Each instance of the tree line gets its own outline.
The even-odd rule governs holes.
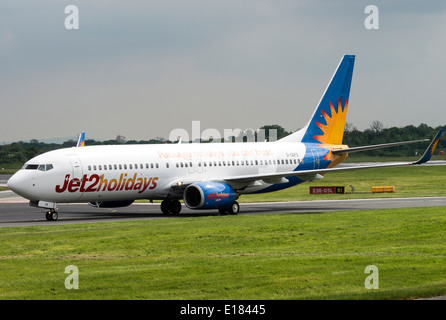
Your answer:
[[[359,130],[349,123],[346,123],[343,142],[351,147],[366,145],[380,144],[394,142],[427,139],[433,139],[436,133],[446,126],[441,126],[433,128],[425,124],[421,124],[418,126],[409,125],[404,127],[395,127],[385,128],[381,122],[377,121],[373,121],[369,128],[362,131]],[[402,146],[380,149],[360,153],[363,155],[386,156],[391,157],[420,155],[427,148],[428,142],[423,143],[420,143]],[[436,153],[446,149],[446,134],[444,134],[437,146]]]
[[[380,121],[373,121],[369,128],[361,131],[348,122],[346,124],[343,142],[351,147],[401,141],[423,139],[427,138],[432,139],[440,127],[433,128],[425,124],[420,124],[418,127],[411,125],[399,128],[397,127],[385,128]],[[20,166],[30,159],[40,154],[53,150],[75,146],[77,141],[69,140],[61,144],[40,142],[35,139],[33,139],[28,142],[21,141],[3,145],[0,145],[0,167],[8,167],[10,168]],[[363,152],[360,154],[370,155],[395,157],[402,156],[414,156],[416,152],[420,153],[424,151],[427,146],[427,142],[413,145],[402,146]],[[114,139],[103,141],[91,140],[87,139],[85,144],[86,146],[97,145],[137,144],[156,144],[175,143],[159,137],[149,140],[126,140],[124,136],[119,135]],[[276,130],[277,140],[291,133],[287,131],[279,125],[266,125],[259,128],[265,130],[266,134],[266,140],[269,140],[268,132],[272,129]],[[442,138],[437,145],[437,150],[442,150],[446,149],[446,138]]]

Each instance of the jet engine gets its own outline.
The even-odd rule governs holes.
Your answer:
[[[237,197],[233,188],[227,184],[216,182],[198,182],[190,185],[185,189],[184,196],[184,202],[189,209],[225,209],[229,208],[234,204]]]

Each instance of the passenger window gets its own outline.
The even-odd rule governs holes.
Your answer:
[[[114,164],[114,170],[117,170],[117,166],[118,165]]]
[[[96,165],[93,165],[93,168],[96,172],[97,168]]]
[[[124,169],[127,170],[127,164],[124,164]]]
[[[119,170],[122,170],[122,166],[123,165],[119,164]]]
[[[91,165],[88,165],[88,170],[91,171]]]

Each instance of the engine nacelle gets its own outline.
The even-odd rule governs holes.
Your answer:
[[[215,182],[200,182],[189,185],[185,190],[184,195],[184,202],[188,208],[193,209],[212,209],[227,208],[231,206],[236,199],[236,194],[233,188],[229,185],[221,183]]]
[[[94,202],[88,202],[89,205],[93,207],[100,208],[110,208],[125,207],[130,205],[135,201],[133,200],[125,200],[121,201],[114,201]]]

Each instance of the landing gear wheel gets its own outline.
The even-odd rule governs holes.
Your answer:
[[[237,201],[235,201],[228,210],[227,210],[230,215],[237,215],[239,213],[240,207]]]
[[[175,215],[180,213],[181,209],[182,209],[181,204],[179,200],[171,200],[166,199],[162,201],[161,206],[161,210],[165,215],[173,214]]]
[[[172,200],[170,204],[170,212],[174,215],[176,215],[180,213],[181,209],[182,209],[181,204],[179,200]]]
[[[55,210],[51,210],[46,213],[46,219],[49,221],[56,221],[58,218],[58,214]]]
[[[170,200],[163,200],[161,204],[161,210],[165,215],[170,214]]]

